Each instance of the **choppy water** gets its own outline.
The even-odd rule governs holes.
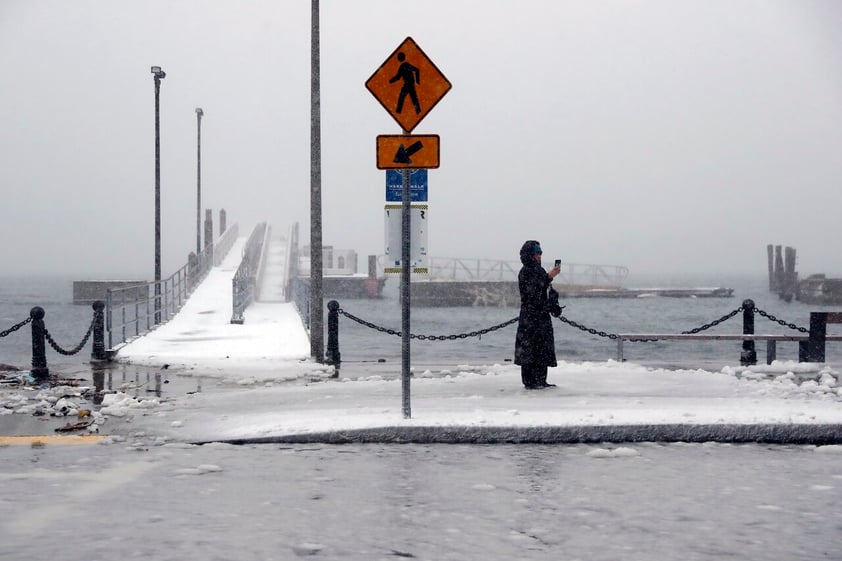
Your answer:
[[[769,292],[766,280],[762,278],[709,279],[691,278],[646,279],[634,285],[642,287],[665,287],[670,286],[701,287],[724,286],[736,289],[733,298],[700,298],[564,299],[564,316],[583,326],[607,333],[678,333],[699,327],[721,318],[741,306],[744,300],[751,299],[757,308],[789,323],[808,328],[810,311],[828,310],[795,302],[785,303]],[[624,359],[653,366],[687,366],[719,369],[725,365],[740,364],[741,341],[659,341],[646,343],[624,343]],[[428,364],[460,362],[475,364],[503,363],[512,358],[516,325],[475,338],[438,341],[413,340],[410,347],[413,360]],[[411,308],[411,329],[414,334],[445,335],[465,333],[496,325],[517,316],[518,308]],[[394,361],[401,356],[401,338],[368,328],[340,316],[340,350],[344,362],[380,360]],[[557,356],[562,361],[603,361],[617,358],[617,343],[609,338],[591,334],[554,319]],[[342,309],[379,326],[400,331],[401,313],[396,284],[390,280],[383,300],[339,300]],[[755,332],[766,334],[798,334],[799,333],[755,314]],[[707,333],[733,334],[742,333],[742,312]],[[777,357],[782,360],[798,360],[797,342],[777,342]],[[833,363],[842,362],[842,343],[827,343],[827,361]],[[766,342],[757,342],[758,361],[765,362]]]
[[[579,324],[605,333],[678,333],[710,323],[739,307],[745,299],[752,299],[757,307],[789,323],[808,328],[810,311],[830,309],[793,302],[787,304],[768,292],[766,278],[760,277],[714,278],[691,277],[640,279],[629,283],[635,287],[672,286],[699,287],[724,286],[736,289],[733,298],[566,299],[562,301],[565,316]],[[0,330],[4,330],[29,316],[30,309],[36,305],[44,308],[47,328],[63,348],[73,348],[81,339],[93,318],[90,305],[72,305],[72,278],[50,278],[0,278]],[[504,363],[512,358],[515,329],[513,325],[480,337],[439,341],[412,340],[411,351],[413,362],[427,365],[482,364]],[[715,369],[740,363],[741,341],[624,343],[624,359],[653,366],[685,366]],[[491,327],[517,316],[518,308],[411,308],[411,329],[414,334],[445,335],[465,333]],[[344,363],[400,362],[401,338],[361,326],[345,317],[340,317],[340,351]],[[602,361],[617,358],[617,343],[609,338],[589,334],[554,319],[557,354],[561,361]],[[369,322],[400,332],[401,314],[396,278],[387,281],[383,300],[339,300],[343,309]],[[0,362],[27,368],[31,359],[31,330],[26,327],[0,340]],[[91,355],[90,344],[77,355],[66,357],[47,348],[47,358],[51,369],[69,368],[86,363]],[[792,330],[755,315],[756,333],[796,334]],[[707,332],[733,334],[742,332],[742,313]],[[779,342],[777,353],[781,360],[797,360],[799,346],[794,342]],[[830,342],[827,347],[827,361],[842,366],[842,344]],[[765,342],[757,342],[758,361],[765,362]],[[839,331],[836,326],[829,326],[829,334]]]

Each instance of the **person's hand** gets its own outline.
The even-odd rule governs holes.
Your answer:
[[[560,265],[555,265],[553,268],[548,271],[548,276],[549,274],[550,278],[554,278],[559,274],[560,274],[561,269]]]

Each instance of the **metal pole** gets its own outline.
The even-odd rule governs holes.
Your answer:
[[[402,399],[403,417],[407,419],[411,418],[410,389],[410,296],[410,250],[411,242],[410,238],[411,228],[410,199],[410,170],[404,169],[402,173],[402,240],[401,297],[402,319],[401,327],[402,349]]]
[[[197,116],[197,196],[196,219],[197,230],[196,231],[196,251],[197,255],[201,253],[201,168],[201,120],[203,116],[203,108],[197,108],[195,109]]]
[[[155,269],[154,274],[155,286],[154,290],[155,300],[154,305],[155,315],[154,324],[160,323],[160,312],[161,306],[160,297],[161,291],[160,287],[161,271],[161,230],[160,207],[160,129],[159,106],[160,80],[167,75],[158,67],[152,67],[154,78],[155,100]]]
[[[319,47],[319,0],[311,0],[311,174],[310,257],[310,328],[311,358],[320,363],[324,362],[323,292],[322,219],[321,186],[321,149],[320,126],[320,70]]]

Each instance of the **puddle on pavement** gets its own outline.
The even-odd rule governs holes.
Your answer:
[[[94,403],[98,405],[102,403],[102,398],[105,393],[120,391],[141,400],[147,397],[154,397],[165,400],[172,396],[184,394],[201,393],[204,377],[200,376],[184,376],[168,369],[150,370],[140,366],[119,364],[92,365],[91,371],[94,390]]]

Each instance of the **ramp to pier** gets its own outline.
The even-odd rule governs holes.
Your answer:
[[[239,265],[247,238],[238,238],[228,255],[219,266],[213,267],[182,308],[171,320],[121,348],[116,357],[118,361],[161,366],[168,365],[201,370],[205,373],[220,372],[247,372],[254,369],[265,370],[269,366],[304,360],[309,356],[309,338],[293,303],[275,302],[254,302],[246,310],[244,324],[231,324],[232,302],[232,279]]]
[[[288,281],[288,236],[279,228],[270,228],[265,244],[259,277],[259,283],[256,301],[261,302],[286,302],[286,289]]]

